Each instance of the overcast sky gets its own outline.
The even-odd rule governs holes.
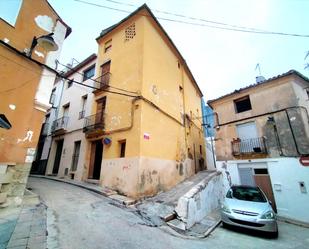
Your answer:
[[[195,26],[181,23],[159,20],[187,62],[203,93],[206,101],[220,96],[239,88],[255,83],[255,77],[259,74],[255,64],[260,63],[261,74],[265,77],[269,78],[288,71],[294,69],[309,77],[309,70],[304,70],[305,56],[309,48],[309,37],[302,37],[256,34],[224,30],[201,26]],[[209,20],[228,24],[278,32],[309,35],[309,0],[126,0],[116,0],[123,3],[135,5],[131,6],[118,4],[105,0],[83,0],[85,1],[132,12],[138,7],[146,2],[150,8],[180,14],[191,17]],[[72,34],[68,37],[64,44],[60,61],[67,64],[72,58],[81,61],[91,54],[97,52],[97,44],[95,40],[101,30],[110,26],[129,15],[119,11],[87,5],[73,0],[48,0],[62,18],[73,30]],[[156,17],[160,17],[198,23],[205,25],[213,25],[202,21],[182,18],[153,11]]]

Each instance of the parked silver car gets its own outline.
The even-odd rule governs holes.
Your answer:
[[[228,191],[222,205],[221,210],[221,217],[223,226],[231,225],[268,232],[270,232],[274,237],[278,237],[278,228],[275,214],[266,196],[260,188],[256,187],[239,185],[240,186],[232,186]]]

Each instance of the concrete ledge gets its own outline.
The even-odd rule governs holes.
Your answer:
[[[178,200],[178,203],[175,209],[179,219],[185,223],[186,229],[190,229],[194,224],[201,221],[206,216],[219,207],[221,199],[223,198],[222,177],[221,172],[212,172],[207,177],[197,184]]]

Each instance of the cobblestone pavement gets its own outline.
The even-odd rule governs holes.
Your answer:
[[[8,249],[45,249],[46,247],[47,234],[46,225],[46,217],[47,219],[46,210],[46,206],[41,203],[34,206],[24,206],[21,210],[14,230],[7,246]]]

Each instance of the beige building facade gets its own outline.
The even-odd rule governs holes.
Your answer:
[[[147,6],[143,5],[130,15],[118,23],[102,31],[97,39],[98,45],[98,55],[96,73],[97,82],[91,116],[85,118],[84,132],[88,142],[85,158],[86,173],[84,180],[91,179],[97,182],[101,185],[109,187],[123,194],[137,198],[151,195],[170,188],[186,178],[205,168],[205,152],[203,132],[199,119],[201,115],[201,100],[202,94],[194,78],[182,56]]]
[[[292,70],[288,72],[243,88],[214,100],[208,101],[216,116],[216,132],[215,139],[217,163],[217,168],[225,173],[226,179],[226,187],[232,184],[241,184],[257,186],[261,187],[273,204],[273,208],[277,211],[278,215],[293,221],[309,223],[309,216],[304,210],[308,210],[309,167],[299,162],[309,156],[309,125],[308,121],[309,99],[309,82],[308,78],[296,71]]]

